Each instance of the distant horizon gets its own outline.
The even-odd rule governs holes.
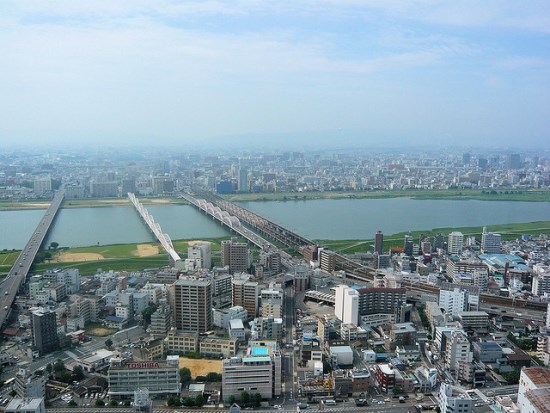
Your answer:
[[[39,0],[0,3],[0,52],[3,57],[0,74],[0,146],[37,145],[191,147],[250,148],[378,147],[477,146],[547,148],[550,144],[550,10],[545,0],[517,3],[492,0],[452,2],[429,1],[371,1],[342,0],[251,2],[245,0],[125,2],[118,0],[46,4]]]

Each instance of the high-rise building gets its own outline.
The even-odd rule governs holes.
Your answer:
[[[358,324],[359,310],[359,293],[355,290],[345,285],[339,285],[336,287],[335,302],[335,316],[345,324]]]
[[[238,191],[242,192],[247,191],[249,190],[248,179],[248,169],[243,167],[240,167],[238,171]]]
[[[188,259],[200,259],[200,267],[204,269],[211,269],[211,247],[210,243],[195,243],[188,247]]]
[[[403,250],[404,254],[409,255],[413,255],[413,247],[414,243],[412,235],[408,234],[410,235],[405,235],[404,239],[404,243]]]
[[[251,263],[250,260],[250,254],[247,243],[238,242],[236,237],[232,237],[231,240],[222,241],[221,246],[221,252],[222,266],[229,266],[229,270],[231,273],[238,272],[246,272],[249,268]]]
[[[57,322],[56,313],[53,311],[40,309],[33,312],[31,320],[32,324],[33,344],[40,356],[59,349],[59,341],[57,331]]]
[[[496,233],[487,232],[486,227],[483,227],[482,239],[481,246],[481,251],[484,253],[500,253],[501,249],[501,235]]]
[[[448,239],[448,253],[452,255],[457,255],[461,253],[463,248],[464,235],[460,232],[454,231],[449,234]]]
[[[463,165],[468,165],[470,163],[471,159],[471,154],[469,153],[464,153],[462,159]]]
[[[359,316],[374,314],[395,314],[397,310],[405,304],[406,300],[406,288],[363,288],[356,291],[359,293]]]
[[[473,352],[470,351],[470,343],[466,334],[462,331],[456,331],[451,333],[450,339],[446,342],[445,359],[445,366],[448,370],[452,371],[456,370],[458,365],[461,364],[471,362],[473,358]]]
[[[515,153],[511,154],[509,154],[507,158],[507,165],[508,169],[520,169],[522,165],[521,164],[521,159],[519,154]]]
[[[170,286],[170,298],[175,327],[180,330],[185,331],[202,333],[210,330],[212,326],[212,309],[211,280],[204,278],[185,277],[177,280],[174,284]]]
[[[550,293],[550,273],[541,273],[543,274],[538,274],[533,277],[532,282],[532,294],[538,296],[542,296]]]
[[[44,177],[36,178],[33,183],[33,189],[35,193],[35,194],[40,196],[52,191],[52,182],[51,177],[48,176]]]
[[[379,254],[380,256],[383,252],[383,239],[384,237],[382,231],[380,231],[380,230],[376,232],[375,237],[375,246],[374,248],[375,252]]]
[[[234,274],[232,281],[232,306],[242,306],[247,311],[248,317],[253,318],[257,316],[258,314],[260,287],[258,282],[252,281],[249,274],[242,273],[240,274]]]
[[[328,272],[333,272],[335,269],[336,259],[336,255],[333,251],[325,249],[320,249],[319,256],[319,263],[321,270]]]

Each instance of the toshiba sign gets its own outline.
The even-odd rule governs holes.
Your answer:
[[[141,369],[154,368],[158,368],[160,363],[156,362],[137,362],[135,363],[128,363],[127,366],[130,369]]]

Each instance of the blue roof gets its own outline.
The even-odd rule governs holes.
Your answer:
[[[106,317],[106,320],[109,321],[118,322],[122,322],[124,319],[122,317],[112,316],[114,315],[110,315]]]

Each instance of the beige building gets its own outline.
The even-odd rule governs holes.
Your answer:
[[[248,246],[246,243],[238,242],[236,237],[234,237],[230,240],[221,241],[221,256],[222,266],[229,266],[230,273],[241,272],[247,271],[251,265],[251,261]]]
[[[242,391],[246,391],[253,394],[260,393],[263,399],[270,399],[281,395],[281,381],[282,377],[281,368],[281,357],[280,353],[276,348],[265,346],[259,347],[249,347],[246,357],[234,357],[223,360],[222,369],[222,391],[224,398],[228,398],[232,396],[239,398]]]
[[[227,338],[215,337],[205,337],[200,340],[199,347],[199,351],[201,354],[214,356],[223,355],[223,357],[232,357],[236,354],[238,347],[238,340],[234,337]]]
[[[177,280],[174,284],[169,287],[170,295],[170,300],[174,321],[174,325],[178,330],[203,333],[209,331],[212,327],[212,307],[211,284],[210,280],[205,278],[185,277]]]
[[[250,280],[251,276],[250,274],[243,273],[239,274],[234,274],[232,281],[232,306],[242,306],[247,312],[248,318],[255,318],[258,314],[259,301],[258,297],[260,292],[260,287],[258,283]]]
[[[199,337],[198,333],[192,332],[185,332],[172,328],[167,334],[164,340],[164,348],[168,354],[176,354],[190,352],[197,352],[199,348]]]

